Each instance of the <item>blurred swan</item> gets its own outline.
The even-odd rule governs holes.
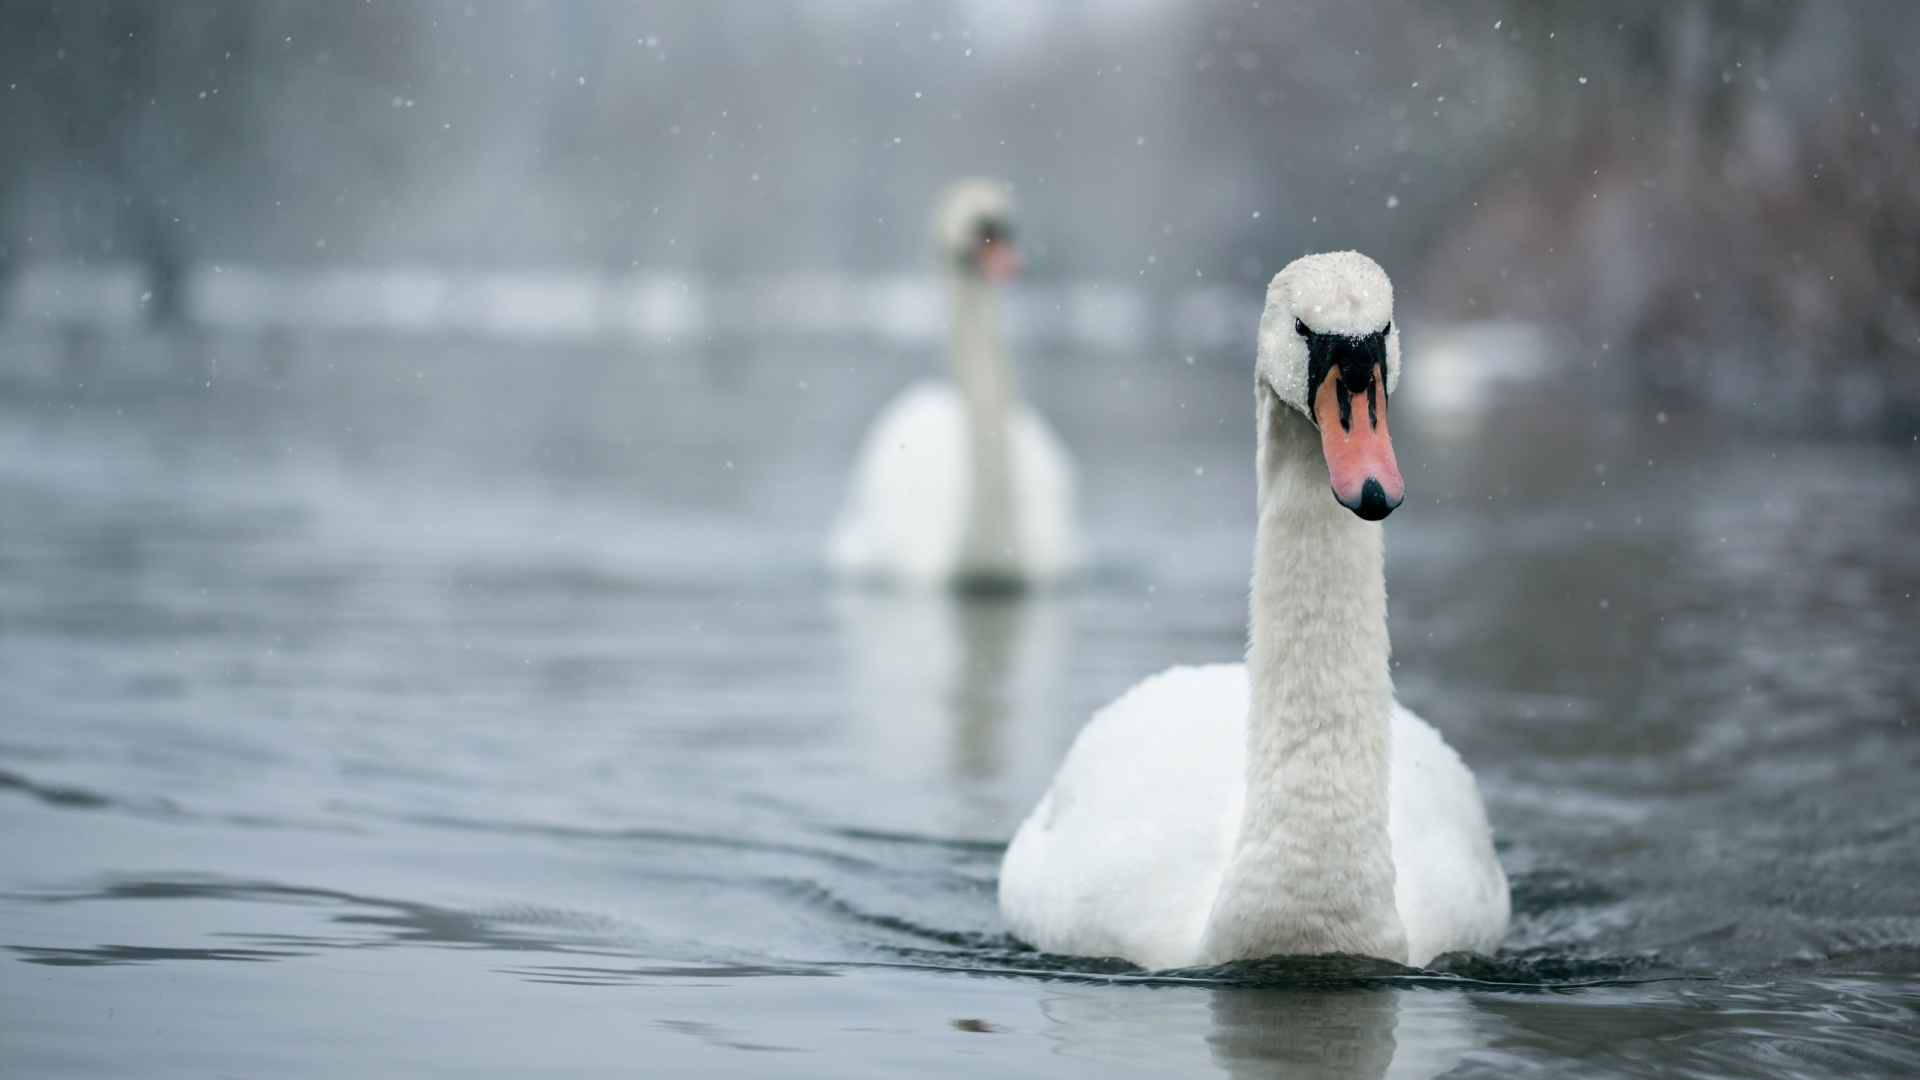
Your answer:
[[[951,584],[964,588],[1015,588],[1055,581],[1080,567],[1083,547],[1075,515],[1076,467],[1053,430],[1016,392],[994,319],[991,285],[1018,272],[1009,222],[1011,201],[999,184],[967,179],[948,189],[937,206],[934,227],[949,298],[953,381],[930,380],[908,388],[880,413],[863,444],[844,506],[832,529],[827,557],[835,570],[847,577],[909,585]]]
[[[1355,252],[1297,259],[1272,280],[1261,322],[1256,369],[1258,505],[1247,663],[1170,669],[1135,686],[1088,722],[1003,858],[1001,908],[1013,935],[1047,952],[1125,959],[1155,970],[1281,955],[1352,953],[1422,966],[1446,951],[1497,951],[1509,918],[1509,896],[1474,778],[1436,731],[1395,702],[1388,657],[1381,520],[1405,493],[1388,434],[1387,405],[1401,366],[1390,281],[1377,264]]]

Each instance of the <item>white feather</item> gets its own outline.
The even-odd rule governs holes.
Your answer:
[[[958,566],[969,504],[969,437],[965,403],[956,387],[946,380],[927,380],[902,391],[876,418],[860,451],[846,502],[830,534],[829,563],[845,576],[914,585],[935,585],[952,578]],[[1076,500],[1076,470],[1069,453],[1044,419],[1023,401],[1009,409],[1008,439],[1017,527],[1027,580],[1044,583],[1072,573],[1083,562],[1083,547],[1073,511]]]
[[[1126,958],[1151,970],[1198,965],[1206,922],[1238,832],[1245,795],[1247,684],[1244,664],[1173,668],[1145,680],[1097,713],[1077,737],[1041,803],[1017,831],[1002,866],[1001,907],[1013,936],[1058,954]],[[1395,903],[1407,933],[1408,961],[1419,966],[1448,951],[1497,951],[1508,920],[1508,894],[1473,776],[1430,725],[1403,707],[1394,707],[1391,725],[1390,833],[1396,874]]]

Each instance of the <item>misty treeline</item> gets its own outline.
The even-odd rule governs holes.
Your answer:
[[[0,276],[39,260],[144,265],[155,319],[178,318],[181,275],[193,264],[545,266],[725,274],[924,266],[926,208],[939,186],[962,172],[1003,176],[1015,186],[1035,275],[1123,279],[1159,292],[1227,281],[1249,292],[1303,250],[1356,246],[1377,256],[1401,280],[1404,305],[1432,319],[1523,318],[1556,327],[1572,351],[1655,393],[1684,394],[1749,423],[1798,429],[1906,432],[1920,426],[1920,87],[1913,71],[1920,13],[1898,2],[1564,0],[1293,4],[1265,0],[662,2],[0,3]]]

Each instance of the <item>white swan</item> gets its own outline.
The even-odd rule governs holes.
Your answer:
[[[1082,561],[1082,544],[1074,512],[1076,479],[1072,459],[1044,420],[1018,397],[993,318],[991,283],[1018,270],[1008,219],[1012,204],[1002,187],[984,180],[967,180],[950,187],[937,206],[934,226],[949,297],[953,381],[927,381],[907,389],[880,413],[864,442],[844,506],[831,532],[827,561],[843,576],[903,584],[1005,587],[1047,583],[1075,571]]]
[[[1496,951],[1510,917],[1508,892],[1473,776],[1435,730],[1396,703],[1389,672],[1381,520],[1404,494],[1387,431],[1387,400],[1400,372],[1388,276],[1366,256],[1349,252],[1302,257],[1274,277],[1261,321],[1256,371],[1258,514],[1247,664],[1176,668],[1142,682],[1095,715],[1074,742],[1045,796],[1019,829],[1004,858],[999,886],[1002,912],[1014,936],[1050,953],[1123,958],[1153,970],[1281,955],[1355,953],[1423,966],[1445,951]]]

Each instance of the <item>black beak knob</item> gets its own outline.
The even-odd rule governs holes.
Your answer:
[[[1390,500],[1379,480],[1373,477],[1368,477],[1362,487],[1357,504],[1342,503],[1364,520],[1377,521],[1384,519],[1399,505],[1401,500],[1395,499]]]

